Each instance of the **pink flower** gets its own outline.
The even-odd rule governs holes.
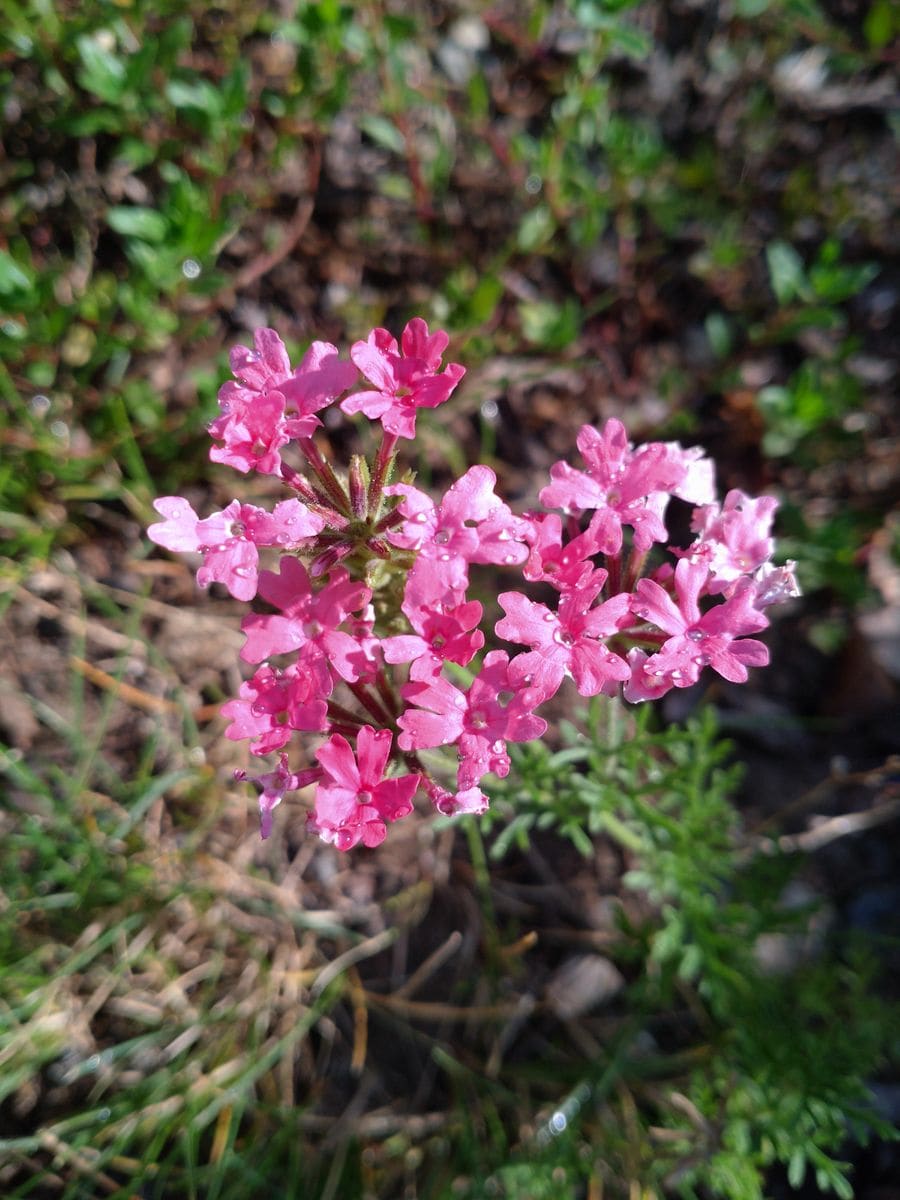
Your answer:
[[[439,662],[450,661],[466,666],[484,643],[484,634],[476,628],[482,617],[482,605],[474,600],[459,605],[447,607],[412,606],[405,602],[402,607],[416,633],[385,638],[382,643],[385,661],[392,664],[410,662],[426,655],[431,656]]]
[[[702,559],[708,564],[710,573],[707,590],[712,593],[724,592],[736,580],[755,571],[770,559],[774,549],[774,539],[770,536],[771,524],[779,501],[766,495],[755,500],[736,488],[727,493],[723,506],[709,504],[695,510],[692,527],[700,536],[683,554],[695,560]]]
[[[406,710],[397,721],[402,731],[397,744],[404,750],[415,750],[456,743],[459,748],[458,788],[462,793],[474,788],[483,774],[493,772],[501,777],[508,774],[510,763],[506,748],[506,741],[527,741],[539,736],[546,730],[546,722],[532,713],[537,699],[511,677],[509,660],[505,651],[494,651],[486,655],[482,669],[467,692],[460,691],[439,674],[426,681],[413,681],[403,687],[402,697],[418,706]]]
[[[409,774],[398,778],[384,779],[384,771],[391,751],[392,735],[386,728],[376,731],[369,725],[360,728],[357,738],[357,757],[344,736],[335,734],[317,750],[316,756],[325,773],[317,790],[314,814],[310,815],[309,828],[342,850],[347,850],[360,841],[369,848],[380,844],[386,836],[386,822],[395,821],[412,811],[412,798],[420,783],[419,774]]]
[[[712,498],[712,465],[695,450],[684,450],[676,443],[650,443],[636,450],[630,446],[624,426],[617,419],[609,419],[601,432],[590,426],[583,426],[577,437],[577,445],[587,465],[587,472],[577,470],[564,462],[555,463],[550,472],[552,482],[540,492],[541,503],[549,507],[557,507],[574,514],[588,510],[597,511],[596,532],[598,547],[603,553],[614,554],[621,550],[623,525],[633,526],[635,549],[645,553],[654,542],[665,542],[668,536],[663,518],[670,496],[674,494],[698,503]]]
[[[229,356],[232,372],[240,385],[250,391],[264,394],[288,378],[292,370],[284,343],[275,330],[261,327],[254,332],[254,346],[252,350],[243,346],[237,346],[232,349]]]
[[[583,589],[593,585],[601,587],[606,577],[591,561],[591,556],[599,552],[595,518],[584,532],[563,543],[561,518],[555,513],[533,513],[529,515],[531,529],[528,538],[530,552],[522,571],[526,580],[545,582],[562,591],[574,588]]]
[[[285,397],[276,391],[272,391],[263,396],[251,396],[251,402],[241,405],[239,412],[232,412],[225,406],[236,401],[219,401],[224,415],[210,425],[210,435],[224,441],[224,446],[210,449],[210,460],[234,467],[243,473],[255,470],[263,474],[278,475],[281,468],[280,448],[290,440],[285,419]]]
[[[294,731],[324,731],[327,727],[327,705],[324,700],[310,694],[313,679],[309,672],[296,663],[283,670],[264,665],[251,678],[240,685],[239,696],[223,705],[220,712],[232,722],[225,730],[225,736],[231,740],[254,739],[249,746],[252,753],[262,755],[280,749],[288,743]]]
[[[648,656],[644,650],[634,646],[628,653],[628,662],[631,669],[631,677],[624,683],[623,696],[628,702],[635,703],[650,700],[658,700],[675,686],[682,675],[675,665],[670,663],[669,667],[658,665],[658,655]],[[674,670],[675,678],[671,677]]]
[[[613,692],[617,683],[628,678],[630,673],[627,663],[617,654],[610,651],[603,638],[620,630],[629,612],[630,596],[623,593],[609,599],[594,608],[590,607],[605,580],[605,571],[599,587],[596,582],[586,589],[572,589],[562,593],[556,613],[516,592],[502,593],[498,599],[506,614],[495,626],[495,633],[504,639],[529,645],[533,651],[514,659],[514,677],[529,684],[544,700],[556,692],[566,674],[572,674],[580,695],[587,696]]]
[[[770,563],[763,564],[754,575],[754,595],[753,604],[756,610],[800,596],[801,591],[795,576],[796,562],[789,560],[783,565],[777,567]]]
[[[450,339],[442,330],[429,335],[427,323],[419,317],[408,322],[401,339],[402,355],[395,339],[386,329],[374,329],[366,341],[355,343],[351,349],[351,359],[374,388],[356,393],[344,400],[340,408],[347,414],[361,412],[373,419],[380,419],[386,433],[410,439],[415,436],[416,411],[421,407],[434,408],[446,401],[466,372],[460,364],[448,364],[441,374],[438,370],[443,352]]]
[[[261,837],[265,839],[270,836],[272,828],[272,814],[274,809],[281,801],[286,792],[297,790],[308,785],[321,775],[319,768],[310,768],[300,772],[290,772],[288,765],[288,758],[286,754],[280,754],[278,766],[272,771],[255,776],[249,776],[245,770],[235,770],[234,775],[235,780],[251,782],[259,788],[260,826]]]
[[[229,464],[244,473],[254,469],[266,474],[278,474],[281,463],[279,450],[289,439],[284,417],[285,401],[278,388],[290,376],[291,368],[283,342],[273,329],[258,329],[254,335],[254,350],[238,345],[230,353],[231,367],[237,381],[224,384],[219,393],[220,416],[209,425],[211,437],[226,443],[223,447],[213,447],[210,452],[210,460]]]
[[[331,404],[358,380],[358,372],[352,363],[340,360],[337,348],[329,342],[314,341],[311,345],[294,374],[280,384],[279,389],[286,399],[288,410],[286,429],[291,438],[308,438],[321,423],[313,414]]]
[[[749,667],[768,664],[768,651],[764,644],[743,635],[764,629],[768,624],[767,618],[754,607],[755,587],[752,581],[746,581],[736,589],[730,598],[701,613],[699,599],[707,580],[708,571],[705,563],[682,559],[675,569],[674,582],[677,601],[657,583],[648,579],[638,580],[631,608],[636,616],[651,623],[670,635],[650,664],[643,665],[645,673],[664,671],[676,686],[685,687],[696,682],[703,667],[708,665],[731,682],[746,682]]]
[[[385,494],[404,496],[397,509],[407,519],[387,534],[388,540],[398,548],[418,551],[417,569],[426,560],[428,564],[430,595],[438,603],[446,592],[464,591],[468,584],[468,564],[473,563],[511,564],[522,562],[529,556],[525,540],[531,530],[528,521],[514,516],[508,506],[493,494],[497,476],[486,466],[473,466],[449,488],[438,507],[425,494],[407,484],[398,484],[385,488]]]
[[[221,582],[236,599],[250,601],[257,592],[258,546],[297,546],[324,528],[324,521],[296,499],[280,502],[272,513],[235,500],[224,510],[201,521],[186,499],[179,497],[164,497],[154,501],[154,508],[167,519],[149,526],[148,535],[151,540],[172,551],[198,551],[204,555],[204,562],[197,574],[198,586],[207,587],[212,581]]]
[[[310,694],[327,697],[332,689],[331,667],[343,678],[351,682],[359,679],[360,665],[356,660],[365,657],[355,638],[338,629],[349,613],[362,609],[371,599],[371,590],[360,583],[351,581],[346,570],[335,570],[329,584],[315,592],[306,569],[294,558],[282,557],[279,574],[263,570],[259,578],[259,595],[281,611],[281,615],[250,614],[242,621],[242,629],[248,637],[240,656],[247,662],[260,662],[271,656],[298,650],[305,669],[313,673],[316,683]]]

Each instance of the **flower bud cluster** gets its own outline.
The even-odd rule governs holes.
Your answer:
[[[767,627],[767,607],[799,592],[791,568],[772,565],[774,500],[732,491],[718,504],[711,460],[674,442],[632,446],[620,421],[582,428],[576,441],[583,465],[556,462],[539,497],[544,510],[516,515],[495,493],[496,475],[486,466],[474,465],[435,502],[406,476],[394,482],[398,441],[415,437],[417,411],[445,403],[465,373],[459,364],[441,364],[449,338],[416,317],[397,341],[382,328],[352,346],[349,363],[329,343],[315,342],[295,369],[275,331],[257,330],[253,349],[238,347],[230,355],[234,378],[219,391],[220,414],[210,427],[213,461],[279,477],[292,495],[268,511],[238,501],[202,520],[183,497],[161,497],[149,537],[166,549],[200,554],[199,585],[217,581],[243,602],[259,596],[271,609],[244,617],[242,659],[257,669],[223,708],[229,739],[248,739],[253,755],[278,754],[278,766],[251,778],[260,792],[262,835],[271,832],[273,810],[286,793],[316,785],[309,829],[342,849],[380,844],[390,823],[409,813],[420,790],[442,814],[484,812],[483,776],[510,772],[508,744],[541,737],[547,722],[537,712],[569,676],[582,696],[623,694],[628,701],[650,700],[695,683],[705,666],[736,683],[769,660],[765,645],[751,636]],[[354,454],[346,472],[336,472],[316,442],[321,410],[331,405],[381,423],[381,442],[372,462]],[[482,603],[470,596],[470,569],[479,563],[522,575],[522,589],[501,592],[493,636],[519,649],[485,648]],[[667,547],[666,511],[673,496],[692,504],[694,541],[685,548]],[[292,771],[287,749],[298,733],[320,738],[310,765]],[[277,569],[259,569],[260,548],[278,556]],[[302,472],[281,457],[288,448],[304,461]]]

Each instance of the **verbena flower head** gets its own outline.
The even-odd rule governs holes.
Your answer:
[[[458,363],[442,364],[449,336],[414,317],[397,340],[380,327],[352,346],[348,362],[331,343],[315,341],[295,368],[277,332],[265,328],[231,354],[232,379],[219,392],[220,415],[210,425],[213,461],[280,478],[288,494],[270,510],[237,500],[203,519],[182,496],[161,497],[148,536],[164,549],[198,555],[198,584],[220,583],[236,599],[268,606],[244,616],[241,659],[255,670],[223,708],[228,739],[249,741],[250,754],[277,757],[275,765],[256,774],[235,773],[257,786],[263,837],[272,829],[274,809],[288,796],[309,802],[308,830],[342,850],[380,845],[389,825],[411,813],[418,791],[442,814],[477,814],[486,808],[485,777],[510,771],[509,744],[543,737],[548,724],[538,711],[569,679],[582,697],[600,694],[641,702],[696,683],[706,667],[735,683],[769,660],[766,647],[753,636],[768,626],[768,608],[799,593],[791,564],[774,565],[771,527],[777,501],[731,490],[720,504],[715,495],[713,464],[700,449],[662,441],[634,447],[619,419],[582,427],[576,439],[581,465],[557,461],[540,496],[544,509],[517,515],[497,493],[497,475],[485,465],[474,465],[437,497],[416,487],[410,474],[395,482],[397,441],[415,437],[417,415],[446,403],[465,373]],[[343,471],[322,448],[321,410],[336,403],[349,416],[378,423],[382,441],[370,463],[355,455]],[[674,496],[695,506],[690,546],[669,546],[668,505]],[[492,628],[485,626],[483,604],[472,592],[479,573],[504,613]]]

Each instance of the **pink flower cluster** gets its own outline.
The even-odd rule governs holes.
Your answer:
[[[541,737],[547,722],[535,712],[571,677],[580,696],[617,695],[639,702],[694,684],[705,666],[736,683],[769,660],[766,647],[752,636],[767,627],[767,607],[798,593],[791,565],[774,567],[771,529],[776,501],[732,491],[718,504],[711,460],[674,442],[631,446],[621,421],[583,427],[576,440],[583,464],[556,463],[539,498],[545,509],[517,515],[495,494],[496,476],[485,466],[472,466],[437,502],[414,486],[409,475],[393,483],[399,440],[414,438],[417,411],[445,403],[465,373],[463,366],[441,363],[449,338],[416,317],[397,341],[383,328],[353,346],[348,363],[333,345],[315,341],[295,369],[275,331],[257,330],[253,349],[237,348],[230,358],[235,379],[221,388],[212,460],[279,477],[293,495],[268,511],[237,501],[202,520],[183,497],[161,497],[149,537],[165,549],[199,553],[198,583],[221,582],[237,600],[265,600],[269,610],[244,617],[242,659],[257,670],[223,708],[229,739],[248,739],[253,755],[278,754],[278,766],[251,778],[259,790],[263,837],[271,830],[273,810],[286,793],[316,785],[309,829],[341,849],[381,843],[388,824],[410,813],[419,790],[444,814],[484,812],[483,776],[510,772],[509,744]],[[383,438],[371,464],[355,454],[346,472],[337,473],[314,440],[324,407],[340,402],[341,410],[380,422]],[[469,595],[473,566],[522,582],[497,596],[504,613],[491,632],[517,650],[485,647],[482,603]],[[673,496],[694,505],[692,544],[667,547],[666,511]],[[297,734],[320,736],[312,763],[292,771],[287,748]],[[280,553],[276,569],[259,569],[260,548]],[[306,462],[302,473],[281,457],[290,447]]]

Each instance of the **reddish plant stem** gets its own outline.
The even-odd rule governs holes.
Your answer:
[[[322,517],[329,525],[339,528],[346,527],[347,519],[333,507],[330,495],[317,488],[304,477],[286,463],[281,464],[281,477],[287,486],[291,487],[307,504],[313,512]]]
[[[324,458],[311,438],[300,438],[298,442],[299,447],[321,482],[323,487],[338,511],[348,517],[352,516],[352,510],[349,498],[345,490],[340,483],[331,467]]]
[[[391,728],[394,724],[394,716],[384,708],[378,699],[370,694],[364,685],[348,682],[347,686],[360,704],[382,727]]]
[[[349,739],[356,738],[359,732],[361,723],[352,724],[334,721],[329,725],[329,734],[338,733]]]
[[[382,666],[375,677],[375,683],[379,694],[386,707],[393,715],[394,720],[400,712],[400,706],[397,694],[386,674],[385,670]]]
[[[606,555],[606,562],[608,573],[608,590],[610,596],[615,596],[621,591],[622,560],[620,553]]]
[[[395,448],[398,440],[398,436],[385,431],[379,448],[374,463],[368,491],[368,509],[370,514],[377,518],[383,499],[382,490],[390,468]]]
[[[637,581],[640,576],[649,551],[638,552],[635,548],[632,548],[627,563],[625,572],[623,590],[630,592],[634,590]]]
[[[336,702],[329,699],[327,703],[328,713],[329,717],[334,717],[347,724],[353,725],[357,730],[364,722],[363,718]]]

